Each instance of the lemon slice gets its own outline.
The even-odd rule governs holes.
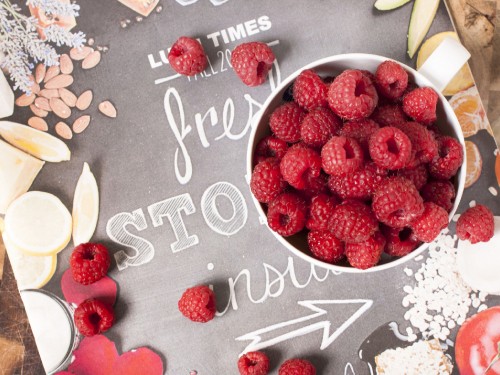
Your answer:
[[[50,162],[58,162],[70,160],[71,152],[64,142],[53,136],[45,132],[20,124],[8,121],[0,121],[0,135],[7,141],[14,146],[42,160]]]
[[[99,211],[99,194],[96,180],[87,163],[84,163],[83,171],[78,181],[75,191],[72,214],[73,220],[73,242],[76,247],[78,244],[89,242],[94,233],[97,223]]]
[[[35,256],[51,256],[56,254],[67,246],[71,238],[72,218],[68,210],[56,196],[48,193],[36,191],[31,191],[22,195],[13,202],[7,210],[5,217],[5,232],[13,244],[24,253]]]

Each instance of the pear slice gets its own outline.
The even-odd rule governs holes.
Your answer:
[[[440,0],[415,0],[410,20],[408,35],[408,54],[412,59],[428,31],[436,14]]]
[[[383,11],[395,9],[409,2],[411,0],[377,0],[374,5],[376,9]]]

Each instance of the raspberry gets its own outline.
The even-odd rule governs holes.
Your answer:
[[[400,257],[404,256],[408,254],[418,247],[420,243],[413,234],[412,229],[408,227],[402,228],[392,228],[382,225],[381,230],[386,240],[385,252],[389,255],[393,256]]]
[[[311,230],[315,230],[319,231],[328,230],[328,223],[334,208],[339,202],[335,197],[324,194],[320,194],[312,198],[309,209],[309,213],[308,218],[306,224],[307,229]]]
[[[369,200],[376,189],[385,177],[388,174],[384,171],[379,171],[379,169],[373,162],[369,162],[362,169],[345,175],[337,176],[330,176],[328,182],[328,186],[332,192],[336,194],[343,199],[353,198],[354,199]]]
[[[400,105],[386,105],[384,106],[380,106],[376,108],[371,117],[371,118],[381,126],[393,126],[407,121],[407,118]]]
[[[340,175],[353,172],[357,170],[362,166],[364,157],[362,149],[356,140],[350,138],[333,136],[323,147],[321,151],[322,163],[323,170],[328,174],[333,175]]]
[[[338,239],[329,231],[321,231],[313,230],[308,233],[308,237],[307,237],[309,248],[315,257],[316,258],[325,262],[333,264],[338,263],[344,256],[344,243]]]
[[[203,47],[197,40],[183,36],[178,39],[172,46],[168,55],[168,61],[172,68],[179,74],[190,76],[201,73],[205,68],[207,64],[207,59]]]
[[[321,170],[321,158],[318,152],[310,148],[302,147],[291,147],[285,154],[280,163],[280,170],[283,177],[290,185],[300,190],[306,188],[308,179],[311,178],[318,177]]]
[[[267,44],[260,42],[251,42],[238,45],[233,51],[231,57],[231,64],[234,70],[243,83],[251,87],[260,85],[265,82],[269,70],[270,70],[275,59],[275,56],[272,50]]]
[[[425,164],[421,164],[414,168],[405,168],[397,171],[396,174],[397,176],[401,176],[406,178],[412,182],[415,185],[416,189],[420,191],[425,184],[427,183],[428,179],[428,174],[427,167]]]
[[[284,104],[279,107],[271,114],[270,120],[270,127],[276,137],[290,143],[294,143],[300,141],[300,126],[305,114],[304,110],[294,102],[290,102]]]
[[[489,241],[494,236],[494,218],[492,213],[485,205],[477,205],[468,209],[459,217],[457,224],[456,231],[458,238],[464,241],[467,240],[472,244]]]
[[[378,231],[365,241],[358,243],[346,243],[346,256],[350,265],[356,268],[364,270],[375,266],[380,260],[386,241],[383,235]]]
[[[307,206],[304,200],[297,193],[283,193],[270,202],[267,214],[267,219],[269,227],[274,231],[283,236],[289,236],[298,233],[304,228],[307,216]]]
[[[104,245],[96,243],[85,243],[77,246],[73,251],[70,258],[70,266],[73,279],[80,284],[87,285],[91,284],[99,280],[105,276],[110,266],[110,259],[108,251]]]
[[[110,306],[99,300],[91,298],[84,301],[77,307],[74,313],[74,321],[77,328],[80,333],[85,336],[93,336],[107,331],[114,324],[114,311]]]
[[[238,367],[240,375],[267,375],[269,370],[269,358],[262,352],[257,351],[255,352],[249,352],[241,356],[238,361]]]
[[[376,76],[376,85],[379,93],[388,98],[394,100],[402,96],[406,89],[408,84],[408,74],[399,64],[393,61],[387,60],[380,64],[377,69],[375,76]]]
[[[278,159],[272,158],[268,158],[255,166],[251,176],[250,187],[254,196],[259,202],[268,203],[273,199],[284,191],[287,186],[286,182],[280,172],[280,163]]]
[[[431,87],[421,87],[413,90],[406,94],[403,99],[403,111],[414,120],[423,124],[430,124],[436,121],[436,108],[439,96]]]
[[[436,181],[431,181],[424,185],[420,191],[422,198],[427,202],[432,202],[442,207],[449,213],[453,207],[454,199],[456,194],[454,186],[450,181],[446,180],[438,180]]]
[[[432,176],[438,179],[447,180],[455,175],[463,162],[463,148],[459,141],[449,136],[442,136],[438,138],[438,148],[439,156],[430,162],[429,167],[429,171]]]
[[[293,96],[296,103],[305,109],[309,111],[317,107],[327,107],[327,95],[328,91],[327,87],[321,78],[312,70],[304,70],[299,75],[294,82],[293,91]]]
[[[306,360],[302,359],[289,359],[282,364],[279,369],[278,375],[316,375],[316,370],[312,363]]]
[[[312,147],[323,147],[331,137],[337,134],[342,125],[341,120],[327,108],[315,108],[305,116],[300,127],[301,138],[304,143]]]
[[[378,223],[370,207],[359,201],[347,200],[335,207],[331,216],[329,223],[329,230],[339,239],[346,242],[351,243],[361,242],[367,240],[378,228]]]
[[[286,142],[273,136],[268,136],[259,141],[256,147],[254,157],[254,163],[257,164],[262,161],[270,157],[275,157],[280,160],[284,155],[289,147]]]
[[[394,127],[383,127],[373,134],[369,141],[369,152],[372,159],[380,167],[394,170],[403,168],[409,162],[412,155],[412,147],[410,139],[400,130]]]
[[[301,192],[305,198],[309,200],[316,196],[320,194],[326,194],[330,192],[327,185],[328,179],[327,175],[322,172],[318,177],[311,177],[310,175],[306,175],[306,183],[305,187]]]
[[[370,119],[366,118],[365,119],[355,120],[349,121],[345,123],[339,132],[339,135],[355,139],[359,143],[363,150],[368,156],[368,143],[371,136],[380,128],[378,124],[374,121]]]
[[[214,318],[216,311],[216,300],[214,292],[207,286],[203,285],[199,285],[187,289],[182,295],[178,302],[178,308],[181,313],[190,320],[195,322],[206,323]]]
[[[431,202],[424,202],[424,210],[422,214],[410,223],[414,236],[420,241],[429,243],[435,239],[443,229],[447,227],[449,222],[448,213],[441,207]]]
[[[346,70],[338,76],[337,76],[330,86],[328,94],[328,103],[333,112],[342,118],[353,120],[370,116],[377,105],[378,101],[378,95],[374,86],[370,79],[359,70]]]
[[[432,161],[438,154],[438,145],[432,133],[425,127],[415,122],[406,122],[393,125],[405,133],[410,139],[412,146],[412,154],[413,152],[412,160],[408,163],[407,167],[415,167],[420,164]]]
[[[396,176],[388,178],[381,183],[373,195],[372,208],[378,220],[383,223],[391,227],[401,228],[406,226],[412,221],[422,214],[424,207],[422,198],[412,182],[403,177]]]

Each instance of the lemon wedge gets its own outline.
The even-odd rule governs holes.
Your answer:
[[[75,191],[74,197],[72,214],[73,220],[73,242],[76,247],[78,244],[89,242],[94,233],[97,223],[99,211],[99,194],[96,180],[90,169],[88,164],[84,162],[83,170],[78,181]]]
[[[55,196],[46,192],[32,191],[24,194],[11,203],[7,210],[5,217],[5,233],[11,241],[14,246],[26,254],[34,256],[51,256],[56,254],[67,246],[71,238],[72,224],[72,217],[68,210],[60,200]]]
[[[408,35],[408,53],[411,59],[412,58],[429,30],[438,9],[440,0],[415,0],[410,20]]]
[[[50,162],[58,162],[70,160],[71,152],[64,142],[53,136],[45,132],[32,128],[28,126],[8,121],[0,121],[0,135],[7,141],[14,146],[42,160]]]

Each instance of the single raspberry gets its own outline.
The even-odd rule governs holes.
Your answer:
[[[334,208],[338,203],[338,199],[333,196],[330,196],[326,194],[319,194],[311,199],[311,202],[309,206],[309,213],[308,218],[306,224],[307,229],[312,230],[317,230],[319,231],[328,230],[328,223]]]
[[[467,240],[472,244],[480,242],[487,242],[494,236],[494,217],[491,211],[486,206],[478,204],[474,207],[469,208],[462,214],[460,216],[457,223],[456,231],[458,238],[464,241]]]
[[[327,87],[321,78],[312,70],[304,70],[299,75],[294,82],[293,91],[293,96],[296,103],[305,109],[309,111],[317,107],[327,107],[327,95],[328,91]]]
[[[308,233],[307,239],[310,251],[313,253],[314,257],[320,260],[328,263],[333,264],[337,263],[344,258],[344,243],[335,237],[330,231],[324,230],[313,230]]]
[[[238,361],[238,367],[240,375],[267,375],[269,370],[269,359],[265,353],[258,351],[253,352],[249,352],[241,356]]]
[[[288,144],[283,140],[279,139],[274,136],[267,136],[260,140],[256,147],[254,157],[254,163],[257,164],[262,161],[270,157],[274,157],[280,160],[286,152],[288,148]]]
[[[85,336],[93,336],[107,331],[114,324],[114,311],[109,305],[97,299],[92,298],[86,300],[79,304],[74,313],[74,321],[77,328],[80,333]]]
[[[276,137],[290,143],[294,143],[299,141],[301,136],[300,133],[300,126],[305,115],[305,111],[294,102],[288,102],[275,109],[270,118],[270,127]]]
[[[406,89],[408,84],[408,74],[401,66],[401,65],[393,61],[387,60],[380,64],[377,69],[375,76],[376,76],[376,85],[378,92],[389,99],[394,100],[402,96]]]
[[[338,135],[355,139],[360,145],[365,153],[366,156],[369,155],[368,144],[370,137],[380,128],[378,124],[374,121],[365,117],[364,119],[354,120],[346,122],[340,130]]]
[[[206,323],[214,318],[216,311],[216,298],[214,292],[207,286],[203,285],[199,285],[187,289],[182,295],[178,302],[178,308],[181,313],[190,320],[195,322]]]
[[[99,280],[105,276],[110,266],[110,257],[107,249],[104,245],[97,243],[85,243],[77,246],[73,251],[70,258],[70,266],[73,279],[80,284],[87,285],[91,284]]]
[[[287,186],[287,184],[280,171],[280,163],[278,159],[274,158],[268,158],[255,166],[251,176],[250,187],[254,196],[259,202],[268,203],[273,199],[284,191]]]
[[[312,363],[306,360],[302,359],[289,359],[282,364],[279,369],[278,375],[316,375],[316,370]]]
[[[381,126],[393,126],[407,121],[407,118],[400,105],[386,105],[377,107],[371,116],[371,120],[372,119]]]
[[[430,124],[436,121],[436,108],[439,97],[437,93],[430,87],[419,87],[406,94],[403,99],[403,111],[410,117],[414,119],[414,120],[423,124]]]
[[[297,193],[283,193],[270,202],[269,205],[267,215],[268,226],[274,231],[283,236],[290,236],[299,232],[304,228],[307,216],[307,206],[303,198],[301,198]]]
[[[414,250],[418,247],[420,243],[413,234],[412,229],[408,227],[402,228],[393,228],[383,225],[382,224],[381,230],[386,240],[385,252],[389,255],[399,257],[405,256]]]
[[[365,241],[358,243],[347,243],[345,247],[345,253],[350,265],[356,268],[364,270],[375,266],[379,261],[383,252],[386,241],[384,236],[378,231]]]
[[[425,127],[418,123],[414,122],[403,122],[393,126],[395,126],[406,134],[410,140],[412,145],[412,157],[410,161],[407,165],[407,167],[415,167],[420,164],[432,161],[438,154],[438,144],[432,133]]]
[[[464,152],[462,146],[458,140],[449,136],[442,136],[438,138],[438,157],[431,161],[429,165],[429,171],[432,176],[438,179],[447,180],[454,176],[463,163]]]
[[[410,223],[414,236],[420,241],[429,243],[435,239],[443,229],[447,227],[449,222],[448,213],[441,207],[431,202],[424,202],[424,210],[422,214]]]
[[[387,171],[379,169],[373,162],[369,162],[361,169],[354,172],[338,176],[329,176],[328,185],[331,191],[343,199],[354,199],[369,200],[378,186],[387,175]]]
[[[281,174],[285,180],[293,187],[300,190],[305,188],[309,177],[318,177],[321,170],[321,158],[318,152],[311,148],[301,147],[290,147],[283,157],[280,163],[280,168]]]
[[[312,147],[323,147],[331,137],[337,134],[342,125],[341,120],[327,108],[315,108],[305,116],[300,127],[301,138],[304,143]]]
[[[197,40],[183,36],[178,39],[172,46],[168,54],[168,61],[172,68],[178,73],[183,75],[192,76],[201,73],[205,68],[207,64],[207,59],[203,47]]]
[[[415,185],[416,189],[420,191],[427,182],[429,177],[426,164],[421,164],[414,168],[406,168],[398,170],[395,175],[404,177],[411,181]]]
[[[323,170],[328,174],[333,175],[340,175],[353,172],[361,168],[363,164],[364,156],[362,149],[358,142],[351,138],[334,136],[324,145],[321,151],[322,163]]]
[[[424,209],[423,201],[418,191],[413,183],[409,180],[403,177],[396,176],[385,179],[379,186],[373,195],[372,208],[378,220],[383,223],[391,227],[400,228],[404,227],[421,215]]]
[[[234,70],[243,83],[251,87],[260,85],[265,82],[268,72],[271,68],[275,60],[275,56],[271,48],[267,44],[260,42],[251,42],[238,45],[233,51],[231,57],[231,64]]]
[[[427,202],[432,202],[444,208],[448,213],[452,210],[456,193],[454,185],[450,181],[446,180],[434,180],[436,181],[431,181],[424,185],[420,191],[422,198]]]
[[[337,76],[330,86],[328,94],[328,103],[333,112],[342,118],[350,120],[358,119],[370,116],[377,105],[378,101],[378,95],[374,86],[370,79],[359,70],[346,70],[338,76]]]
[[[376,164],[383,168],[394,170],[404,168],[411,158],[412,154],[412,147],[411,142],[407,135],[400,130],[394,127],[383,127],[373,134],[369,141],[369,152],[372,159]]]
[[[346,242],[351,243],[361,242],[367,240],[378,228],[378,223],[370,207],[359,201],[351,200],[347,200],[335,207],[331,216],[329,223],[329,230],[339,239]]]

